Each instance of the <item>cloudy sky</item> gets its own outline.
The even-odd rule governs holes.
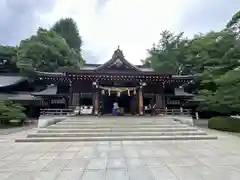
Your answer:
[[[158,41],[160,32],[167,29],[176,32],[184,31],[186,36],[191,36],[196,33],[203,32],[207,32],[211,30],[218,30],[224,27],[234,13],[240,10],[240,0],[0,0],[0,44],[14,45],[18,44],[20,40],[34,34],[39,26],[49,28],[54,22],[62,17],[70,17],[74,18],[78,25],[83,41],[83,54],[86,61],[93,63],[101,63],[107,61],[111,56],[113,52],[119,44],[126,58],[133,64],[140,64],[140,60],[146,57],[146,49],[150,48],[153,42]]]

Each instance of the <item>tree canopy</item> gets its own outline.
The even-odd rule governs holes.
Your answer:
[[[58,34],[65,39],[70,48],[74,49],[75,51],[79,53],[81,50],[82,41],[80,35],[79,36],[79,31],[76,22],[71,18],[63,18],[58,21],[53,25],[52,30],[53,30]]]
[[[39,28],[36,35],[31,36],[31,37],[25,40],[22,40],[18,48],[17,55],[17,59],[18,59],[17,63],[18,67],[22,70],[29,71],[50,71],[48,72],[56,71],[59,67],[63,67],[65,66],[70,67],[74,67],[79,66],[82,60],[80,55],[70,48],[66,42],[64,38],[60,37],[55,31]]]
[[[35,35],[30,36],[29,38],[25,39],[20,42],[19,46],[14,47],[10,46],[0,46],[0,72],[11,72],[9,73],[22,72],[47,71],[57,71],[65,68],[69,68],[77,69],[83,65],[84,61],[81,54],[81,46],[82,42],[78,30],[77,26],[75,22],[72,18],[68,18],[64,19],[61,19],[55,23],[51,29],[49,30],[41,28],[38,29]]]
[[[19,71],[16,65],[17,48],[16,47],[8,46],[1,46],[0,44],[0,72],[17,72]]]
[[[194,88],[193,91],[206,100],[202,104],[201,109],[214,111],[228,114],[240,112],[240,96],[238,90],[240,87],[240,38],[239,40],[240,34],[240,12],[237,12],[223,30],[216,32],[210,32],[206,34],[200,34],[196,35],[192,38],[185,38],[183,33],[175,34],[168,31],[163,31],[157,44],[154,44],[149,51],[149,56],[143,63],[150,63],[155,71],[161,71],[166,70],[173,73],[182,75],[187,74],[192,74],[196,75]]]

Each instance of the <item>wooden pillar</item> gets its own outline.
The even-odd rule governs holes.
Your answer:
[[[48,109],[52,108],[51,107],[51,99],[52,98],[48,97]]]
[[[94,91],[93,96],[93,101],[94,111],[94,115],[96,115],[96,117],[99,113],[99,90],[97,82],[93,82],[93,93]]]
[[[67,104],[71,104],[69,105],[73,106],[73,95],[72,86],[72,82],[73,81],[69,80],[69,103]]]
[[[65,108],[68,108],[69,103],[67,102],[69,101],[68,98],[70,97],[64,97],[65,103]]]
[[[99,94],[97,90],[97,88],[95,93],[95,97],[94,108],[95,106],[94,111],[94,115],[98,115],[99,111]]]
[[[139,95],[138,99],[140,100],[138,100],[139,106],[138,105],[139,108],[139,115],[143,115],[143,97],[142,90],[142,86],[140,86],[138,94]]]

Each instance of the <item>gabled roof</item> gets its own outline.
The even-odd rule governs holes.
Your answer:
[[[122,69],[130,71],[141,71],[141,69],[140,69],[136,66],[127,61],[124,56],[122,51],[118,48],[114,53],[111,59],[105,63],[99,66],[94,69],[96,71],[115,70],[119,69],[123,70]]]
[[[103,65],[104,64],[84,64],[82,68],[79,70],[89,71],[93,71],[95,70],[99,67]],[[150,67],[146,67],[143,65],[133,65],[143,72],[154,72],[154,70]]]

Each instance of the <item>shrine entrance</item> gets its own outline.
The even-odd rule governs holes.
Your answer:
[[[110,88],[102,87],[101,93],[100,104],[100,113],[103,114],[113,114],[113,106],[114,102],[118,103],[118,107],[119,107],[118,111],[120,116],[134,114],[132,115],[137,114],[138,106],[137,99],[136,88],[126,89],[128,88]]]

